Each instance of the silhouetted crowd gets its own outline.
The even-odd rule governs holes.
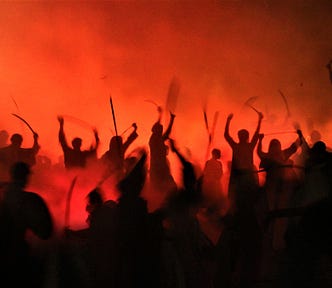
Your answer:
[[[150,139],[145,147],[136,147],[128,154],[129,148],[139,136],[136,122],[128,129],[132,130],[126,139],[119,135],[111,137],[108,150],[99,158],[97,152],[100,142],[97,130],[93,130],[95,143],[87,150],[82,150],[82,138],[74,137],[70,146],[66,138],[64,117],[58,116],[59,128],[58,141],[62,148],[64,170],[68,175],[89,169],[99,170],[98,185],[86,195],[87,228],[76,230],[70,228],[68,223],[58,232],[49,206],[39,193],[25,190],[33,173],[52,174],[50,159],[39,156],[38,134],[32,130],[34,142],[32,148],[22,148],[23,139],[20,134],[9,135],[6,130],[0,131],[0,174],[1,178],[0,227],[0,279],[2,287],[82,287],[86,288],[115,287],[187,288],[298,287],[332,287],[332,197],[332,154],[320,138],[308,143],[301,130],[295,130],[293,143],[284,149],[279,139],[275,138],[269,142],[267,151],[263,151],[264,134],[260,132],[263,114],[257,110],[258,119],[256,128],[251,137],[249,131],[241,128],[235,140],[230,134],[233,113],[227,117],[224,132],[224,137],[232,152],[232,158],[229,164],[229,178],[226,189],[222,184],[226,169],[221,160],[222,150],[215,148],[209,150],[211,156],[200,171],[187,155],[181,151],[171,133],[176,116],[169,110],[169,122],[165,130],[161,122],[163,110],[158,106],[158,119],[152,126]],[[182,177],[179,183],[174,180],[169,160],[169,153],[174,153],[180,164]],[[105,199],[101,185],[110,179],[118,196],[117,200]],[[144,188],[161,201],[159,206],[152,210],[148,208],[148,201],[142,194]],[[44,165],[42,171],[36,169],[38,160]],[[254,156],[258,156],[259,163],[255,163]],[[66,210],[66,217],[70,217],[70,210]],[[264,181],[258,181],[263,174]],[[69,190],[67,201],[71,200]]]

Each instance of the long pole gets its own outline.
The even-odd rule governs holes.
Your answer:
[[[112,113],[113,121],[116,134],[117,137],[118,135],[116,121],[114,109],[112,98],[110,95],[110,101]]]

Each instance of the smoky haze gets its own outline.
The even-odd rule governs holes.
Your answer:
[[[230,150],[223,140],[223,131],[226,118],[229,113],[235,113],[230,132],[235,136],[238,128],[247,128],[251,132],[256,126],[257,114],[244,103],[251,97],[256,97],[252,102],[253,106],[265,114],[261,132],[268,133],[294,130],[295,121],[307,136],[313,128],[319,130],[328,145],[332,145],[330,120],[332,89],[326,65],[332,58],[332,48],[331,1],[235,1],[205,1],[165,1],[137,2],[131,1],[97,2],[0,2],[0,62],[1,112],[0,119],[1,129],[6,129],[10,134],[21,133],[24,138],[23,146],[32,145],[32,136],[27,127],[10,113],[16,113],[24,117],[38,133],[41,147],[40,154],[49,156],[56,163],[62,152],[57,138],[58,128],[57,115],[65,115],[65,131],[68,139],[78,136],[82,138],[84,149],[94,143],[92,127],[96,127],[100,134],[101,144],[98,152],[99,156],[107,150],[109,139],[114,133],[109,97],[113,98],[119,134],[128,128],[133,122],[137,123],[139,136],[133,146],[143,146],[147,144],[152,124],[157,118],[156,107],[149,100],[165,107],[169,83],[174,76],[179,79],[181,87],[175,110],[176,117],[172,137],[177,140],[179,146],[190,150],[193,161],[203,165],[208,138],[202,111],[205,105],[210,125],[215,111],[220,112],[212,145],[221,149],[224,166],[230,158]],[[295,138],[296,134],[281,134],[279,138],[285,146]],[[290,114],[288,118],[285,102],[279,90],[286,96]],[[68,188],[70,182],[64,181],[64,191]],[[165,124],[168,120],[166,111],[163,120]]]

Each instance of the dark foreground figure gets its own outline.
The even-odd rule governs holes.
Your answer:
[[[26,163],[18,162],[12,166],[10,173],[11,177],[11,181],[5,189],[3,197],[0,206],[0,227],[1,231],[0,244],[0,263],[1,267],[0,274],[2,285],[8,285],[8,287],[20,287],[23,282],[24,287],[31,287],[35,288],[42,287],[44,271],[42,265],[33,254],[29,244],[26,240],[26,232],[31,231],[38,239],[47,240],[52,236],[53,228],[53,224],[50,212],[45,202],[38,194],[24,190],[28,182],[30,171],[29,167]]]

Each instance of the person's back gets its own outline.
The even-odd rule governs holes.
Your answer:
[[[23,139],[22,135],[16,133],[11,136],[10,140],[11,144],[0,149],[0,160],[3,170],[0,177],[4,180],[9,180],[10,168],[17,162],[23,162],[27,164],[31,167],[36,164],[36,156],[40,148],[38,141],[38,134],[34,133],[33,135],[34,141],[32,148],[22,148]]]
[[[98,133],[96,129],[93,130],[95,141],[95,146],[91,146],[89,150],[81,150],[82,142],[82,138],[76,137],[71,141],[72,147],[68,145],[64,131],[64,121],[63,117],[59,116],[58,118],[59,124],[59,128],[58,139],[63,151],[64,157],[64,162],[66,169],[81,168],[86,168],[89,159],[97,158],[97,151],[99,144],[99,138]]]
[[[33,268],[32,256],[29,249],[29,245],[25,238],[28,231],[31,231],[38,239],[47,240],[52,236],[53,228],[53,221],[49,210],[43,198],[36,193],[23,190],[27,184],[30,171],[29,166],[23,162],[16,162],[11,169],[11,181],[5,191],[0,210],[0,227],[2,234],[0,241],[1,256],[1,264],[6,266],[1,269],[2,279],[6,279],[14,286],[24,279],[25,287],[36,287],[36,280],[43,275],[39,275],[34,279],[36,275],[30,275]]]
[[[211,156],[212,155],[211,159],[207,160],[204,167],[203,173],[202,190],[207,206],[207,207],[212,206],[219,206],[220,204],[224,205],[225,201],[223,193],[222,184],[223,168],[222,163],[220,160],[221,155],[221,151],[216,148],[212,150]]]

